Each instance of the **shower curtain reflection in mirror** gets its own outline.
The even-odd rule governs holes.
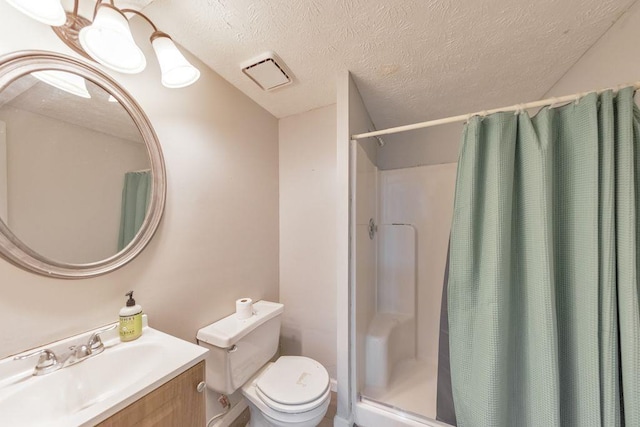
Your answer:
[[[122,196],[122,209],[118,245],[118,251],[122,250],[133,240],[143,223],[146,215],[151,191],[152,179],[150,170],[142,170],[144,171],[127,172],[125,175]]]

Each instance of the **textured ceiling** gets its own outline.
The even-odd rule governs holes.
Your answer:
[[[380,128],[527,101],[542,96],[634,1],[630,0],[489,0],[276,0],[263,1],[242,0],[156,0],[144,9],[162,29],[229,81],[278,118],[334,103],[337,71],[347,69],[352,72],[375,124]],[[273,50],[283,59],[295,76],[295,84],[272,92],[263,92],[241,73],[239,64],[267,50]]]

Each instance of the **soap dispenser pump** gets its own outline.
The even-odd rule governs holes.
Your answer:
[[[126,306],[122,307],[119,313],[119,333],[121,341],[125,342],[134,340],[138,338],[142,335],[142,309],[141,305],[138,305],[133,298],[133,291],[130,291],[125,295],[129,297],[126,303]]]

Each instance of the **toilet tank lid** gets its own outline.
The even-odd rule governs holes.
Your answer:
[[[239,320],[234,313],[197,331],[197,339],[217,347],[226,348],[233,346],[241,339],[263,323],[283,313],[284,308],[283,304],[261,300],[253,304],[253,310],[254,314],[249,318],[244,320]]]

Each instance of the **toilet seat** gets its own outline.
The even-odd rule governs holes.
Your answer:
[[[250,406],[254,406],[266,419],[270,420],[270,425],[283,426],[315,426],[325,415],[331,399],[331,389],[327,378],[326,389],[317,397],[309,402],[309,396],[305,396],[306,403],[295,405],[286,405],[278,402],[273,399],[260,390],[257,385],[264,376],[277,362],[267,365],[242,387],[242,394],[249,402]],[[287,361],[279,364],[292,367]],[[265,386],[266,382],[261,385],[269,392],[269,386]],[[269,376],[274,375],[280,371],[276,370]],[[276,394],[276,398],[281,399],[283,396]],[[290,356],[284,356],[286,361]],[[313,359],[308,359],[317,364]]]
[[[330,384],[328,372],[321,364],[314,360],[303,356],[282,356],[259,376],[255,382],[256,388],[256,393],[265,404],[276,411],[286,413],[298,413],[310,411],[323,404],[330,392]]]
[[[326,398],[318,407],[309,411],[298,413],[286,413],[275,410],[270,407],[258,396],[254,385],[245,385],[243,388],[243,395],[249,402],[250,408],[253,404],[261,414],[265,418],[270,421],[270,425],[281,426],[316,426],[326,413],[330,402],[330,390]]]
[[[300,405],[284,405],[274,401],[264,394],[256,387],[256,394],[264,404],[268,406],[271,409],[280,413],[289,414],[295,414],[312,411],[325,403],[330,397],[330,388],[328,387],[325,392],[316,400]]]

